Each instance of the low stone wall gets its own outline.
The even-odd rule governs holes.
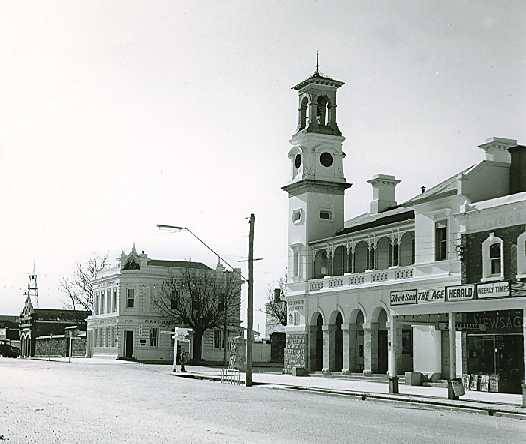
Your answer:
[[[37,337],[35,341],[35,357],[64,357],[68,356],[69,338],[62,335],[57,336],[47,336]],[[75,337],[72,342],[72,357],[84,357],[86,352],[86,337]]]
[[[59,357],[66,356],[67,343],[67,339],[62,335],[58,336],[51,336],[37,337],[35,341],[35,357]]]
[[[292,367],[306,368],[305,356],[306,338],[305,334],[287,334],[286,341],[286,346],[284,352],[284,373],[292,374]]]

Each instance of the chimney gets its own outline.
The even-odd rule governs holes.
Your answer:
[[[382,174],[378,174],[366,182],[371,184],[373,188],[373,198],[370,204],[370,213],[378,213],[390,208],[394,207],[398,204],[395,199],[395,186],[401,182],[394,177],[394,176]]]
[[[485,152],[485,161],[501,162],[510,163],[511,159],[510,153],[508,152],[508,148],[512,147],[517,145],[517,141],[512,139],[494,137],[489,139],[483,144],[478,146]]]
[[[510,188],[509,193],[513,194],[526,191],[526,147],[521,145],[517,145],[509,148],[508,150],[511,156],[510,175]]]

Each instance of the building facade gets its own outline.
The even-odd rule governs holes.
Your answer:
[[[86,319],[91,313],[87,311],[59,309],[50,309],[34,308],[31,296],[28,295],[19,318],[20,344],[21,356],[27,358],[32,357],[53,355],[54,356],[68,356],[69,350],[69,344],[64,331],[69,327],[77,327],[81,331],[86,331]],[[85,335],[79,334],[79,338],[76,343],[75,347],[83,347],[82,342],[85,341]],[[48,346],[52,343],[53,347]]]
[[[122,253],[117,265],[102,272],[94,284],[94,306],[93,315],[88,318],[88,340],[87,355],[117,359],[132,359],[140,361],[173,362],[173,344],[172,333],[176,325],[159,306],[156,301],[159,296],[163,282],[174,276],[181,275],[185,269],[202,270],[212,273],[225,271],[220,267],[216,271],[201,263],[185,261],[171,261],[151,259],[143,252],[139,255],[134,246],[129,254]],[[202,343],[202,359],[206,361],[222,362],[225,342],[222,328],[205,331]],[[228,327],[228,336],[235,336],[239,334],[239,328]],[[234,315],[239,326],[239,309]],[[192,355],[193,339],[188,352]],[[236,323],[231,320],[230,324]]]
[[[285,371],[301,366],[309,371],[383,373],[397,374],[406,371],[418,371],[438,379],[454,377],[451,368],[449,332],[443,327],[448,325],[448,311],[439,305],[446,299],[446,289],[461,285],[464,279],[475,279],[462,262],[466,229],[460,214],[471,205],[508,195],[517,190],[510,186],[510,171],[521,171],[519,157],[512,163],[508,149],[517,145],[515,140],[495,138],[481,145],[484,159],[401,204],[397,204],[395,190],[399,180],[390,175],[378,174],[371,178],[372,196],[369,212],[346,221],[343,214],[345,190],[350,187],[343,174],[343,138],[336,119],[336,92],[344,83],[316,73],[295,86],[299,99],[297,132],[292,136],[289,157],[291,168],[291,182],[283,188],[289,195],[288,230],[288,269],[287,300],[290,322],[286,330]],[[415,301],[414,310],[410,311],[407,299]]]

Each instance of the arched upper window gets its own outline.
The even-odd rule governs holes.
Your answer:
[[[526,231],[522,233],[522,234],[518,236],[517,241],[517,278],[526,278]]]
[[[300,130],[306,128],[307,125],[308,127],[309,115],[309,109],[308,105],[309,101],[307,96],[306,96],[301,100],[300,107],[300,117],[299,128]]]
[[[494,233],[490,233],[489,237],[482,242],[482,280],[497,280],[503,278],[503,240],[494,236]]]
[[[316,116],[317,124],[321,126],[327,126],[329,123],[329,114],[330,104],[329,99],[325,96],[319,96],[317,102],[317,114]]]

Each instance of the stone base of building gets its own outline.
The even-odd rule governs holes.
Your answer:
[[[287,334],[286,340],[286,344],[284,352],[284,366],[283,373],[292,374],[292,370],[294,367],[306,369],[307,368],[305,360],[306,338],[306,334],[299,334],[296,333],[292,334]]]

